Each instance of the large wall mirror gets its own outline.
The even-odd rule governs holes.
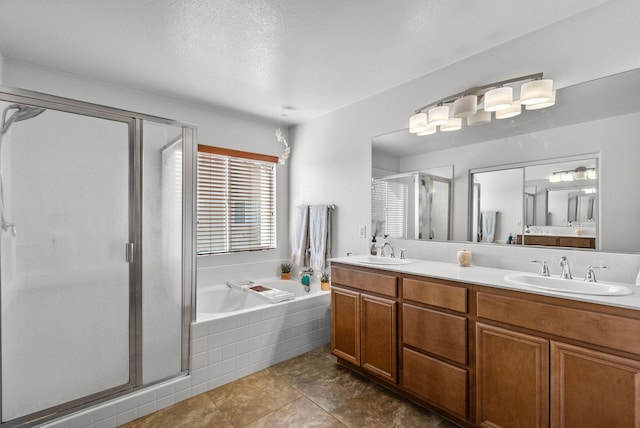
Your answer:
[[[543,110],[525,111],[519,116],[469,128],[465,126],[460,131],[419,137],[405,129],[393,131],[372,138],[372,183],[384,181],[385,177],[409,176],[441,170],[445,164],[451,173],[449,230],[446,235],[424,228],[413,235],[407,234],[406,239],[422,239],[484,242],[505,245],[509,244],[557,246],[632,253],[640,252],[640,239],[629,238],[640,236],[640,199],[630,195],[629,187],[634,182],[640,159],[640,69],[627,72],[557,90],[557,105]],[[422,214],[412,211],[414,218]],[[376,218],[372,208],[372,220]]]

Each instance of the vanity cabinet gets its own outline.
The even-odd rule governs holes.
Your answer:
[[[414,395],[463,419],[468,416],[467,397],[468,386],[467,319],[467,289],[441,281],[404,277],[402,283],[403,296],[402,315],[402,387]]]
[[[637,338],[640,333],[640,319],[583,309],[584,305],[554,298],[541,298],[531,299],[478,292],[477,297],[477,311],[479,320],[476,326],[477,425],[485,427],[637,427],[640,420],[640,361],[624,355],[640,352]],[[486,324],[484,320],[489,323],[496,321],[505,327]],[[581,341],[578,346],[564,341]],[[522,328],[531,330],[531,334],[523,332]]]
[[[547,339],[479,323],[476,326],[476,345],[477,421],[478,425],[484,427],[505,427],[536,428],[549,427],[549,413],[549,343]]]
[[[381,379],[393,384],[398,383],[397,341],[398,279],[396,275],[333,265],[332,269],[331,318],[331,353],[344,361],[359,367]]]
[[[336,263],[332,267],[332,315],[331,350],[341,364],[377,380],[383,380],[387,387],[467,427],[507,428],[640,427],[640,311],[474,284]]]

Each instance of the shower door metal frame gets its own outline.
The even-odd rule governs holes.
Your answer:
[[[106,390],[8,421],[2,423],[2,392],[1,375],[2,350],[0,341],[0,427],[30,426],[42,423],[118,397],[132,392],[137,388],[156,384],[170,379],[188,374],[190,367],[190,324],[194,319],[195,297],[195,269],[196,265],[195,250],[195,212],[193,208],[195,199],[195,157],[194,153],[196,130],[194,126],[168,119],[71,99],[0,85],[0,101],[19,103],[128,124],[129,152],[129,241],[126,245],[133,244],[133,252],[129,272],[129,382]],[[183,142],[183,196],[182,207],[183,215],[182,226],[183,236],[182,273],[182,328],[181,373],[146,385],[142,383],[142,192],[143,179],[142,162],[143,124],[144,120],[156,123],[171,125],[182,128]],[[125,255],[125,245],[123,245],[123,258]]]

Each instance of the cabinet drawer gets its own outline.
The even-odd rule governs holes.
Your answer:
[[[467,371],[418,353],[403,347],[403,385],[405,389],[421,398],[463,418],[467,418]]]
[[[452,315],[407,304],[403,304],[403,343],[461,364],[467,364],[467,321],[465,317]]]
[[[623,351],[640,354],[640,343],[637,339],[640,335],[640,320],[579,309],[537,302],[511,297],[500,296],[486,293],[478,292],[477,297],[477,314],[479,318],[493,320],[542,332]]]
[[[465,313],[467,312],[467,289],[438,283],[433,281],[425,281],[404,278],[403,281],[403,299],[417,302]]]
[[[397,286],[398,280],[397,276],[390,274],[384,274],[358,270],[346,268],[342,266],[334,265],[331,270],[332,280],[333,283],[356,288],[366,291],[380,294],[392,297],[397,297],[398,293],[398,288]]]

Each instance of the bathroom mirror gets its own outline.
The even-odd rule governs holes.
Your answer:
[[[640,159],[640,145],[636,143],[640,131],[640,92],[631,88],[640,87],[640,70],[633,70],[557,90],[557,102],[555,106],[537,111],[525,111],[519,116],[469,128],[464,124],[460,131],[419,137],[405,129],[390,132],[372,138],[372,178],[379,169],[385,169],[389,175],[424,170],[441,165],[453,164],[455,173],[452,179],[452,221],[450,241],[470,241],[477,235],[474,231],[473,210],[480,208],[473,205],[475,191],[483,195],[483,186],[475,186],[470,178],[471,171],[482,172],[505,169],[510,165],[531,166],[556,163],[569,159],[597,159],[599,175],[594,197],[579,197],[574,200],[576,209],[581,208],[581,214],[591,206],[597,250],[622,252],[640,252],[640,241],[627,238],[640,235],[640,198],[620,197],[621,191],[633,183]],[[549,195],[534,185],[521,188],[521,195],[514,204],[520,207],[520,226],[512,225],[513,231],[500,234],[498,242],[504,243],[510,232],[513,236],[524,235],[527,224],[542,227]],[[587,226],[583,226],[583,235],[588,234]],[[569,221],[569,205],[565,220]],[[519,183],[524,187],[524,175]]]

